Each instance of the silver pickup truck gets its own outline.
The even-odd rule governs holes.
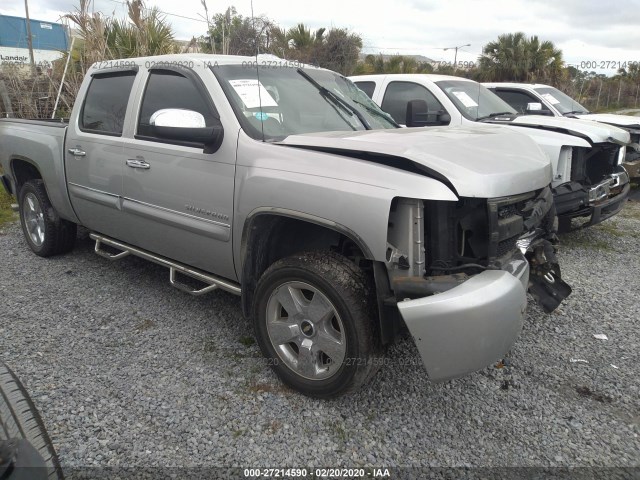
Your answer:
[[[71,251],[79,224],[90,230],[96,253],[112,261],[133,254],[168,267],[171,285],[197,296],[219,288],[241,296],[244,315],[252,319],[258,344],[283,382],[308,395],[330,398],[363,385],[380,366],[384,347],[406,328],[413,335],[429,376],[434,381],[451,379],[485,367],[508,351],[522,328],[528,288],[548,312],[554,309],[571,290],[560,278],[553,245],[555,216],[550,188],[551,168],[548,159],[530,138],[499,126],[484,128],[402,129],[349,80],[333,72],[268,57],[176,55],[112,62],[107,70],[96,65],[87,73],[68,123],[5,119],[0,122],[0,173],[5,188],[18,196],[22,226],[28,246],[41,257]]]

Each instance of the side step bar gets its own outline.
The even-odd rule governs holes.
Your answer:
[[[176,262],[149,252],[102,235],[95,233],[91,233],[90,238],[95,241],[95,253],[103,257],[113,261],[123,258],[131,254],[152,262],[170,268],[170,284],[182,291],[196,296],[205,294],[220,288],[234,294],[241,295],[241,289],[239,285],[231,281],[225,280],[202,271]],[[176,280],[176,272],[190,277],[209,285],[200,289],[194,289],[187,285]],[[101,249],[103,244],[121,251],[120,253],[112,254]]]

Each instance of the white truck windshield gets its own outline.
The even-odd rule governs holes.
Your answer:
[[[464,117],[473,121],[477,121],[490,118],[494,116],[505,114],[517,114],[514,109],[495,94],[482,85],[476,82],[470,81],[442,80],[435,83],[447,96]]]
[[[567,114],[586,114],[590,112],[576,101],[567,95],[553,87],[538,87],[534,89],[544,100],[555,108],[564,115]]]

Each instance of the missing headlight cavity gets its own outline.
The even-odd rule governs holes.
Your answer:
[[[620,146],[609,144],[596,144],[591,148],[587,149],[583,148],[575,148],[572,160],[571,171],[571,180],[588,185],[594,185],[603,180],[616,171]]]
[[[546,188],[539,191],[521,195],[490,199],[462,198],[457,202],[425,201],[425,238],[427,269],[428,274],[433,275],[457,272],[474,273],[483,268],[499,268],[500,259],[510,256],[518,249],[517,241],[527,231],[540,226],[547,227],[549,211],[552,207],[553,201],[550,190]]]

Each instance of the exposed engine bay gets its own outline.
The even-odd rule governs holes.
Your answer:
[[[530,265],[529,291],[547,312],[552,312],[572,290],[561,278],[556,253],[556,215],[551,188],[547,188],[519,195],[490,199],[462,198],[456,202],[426,201],[411,199],[395,199],[390,209],[387,262],[391,286],[398,300],[417,298],[443,292],[460,284],[484,270],[504,270],[515,258],[524,256]]]

